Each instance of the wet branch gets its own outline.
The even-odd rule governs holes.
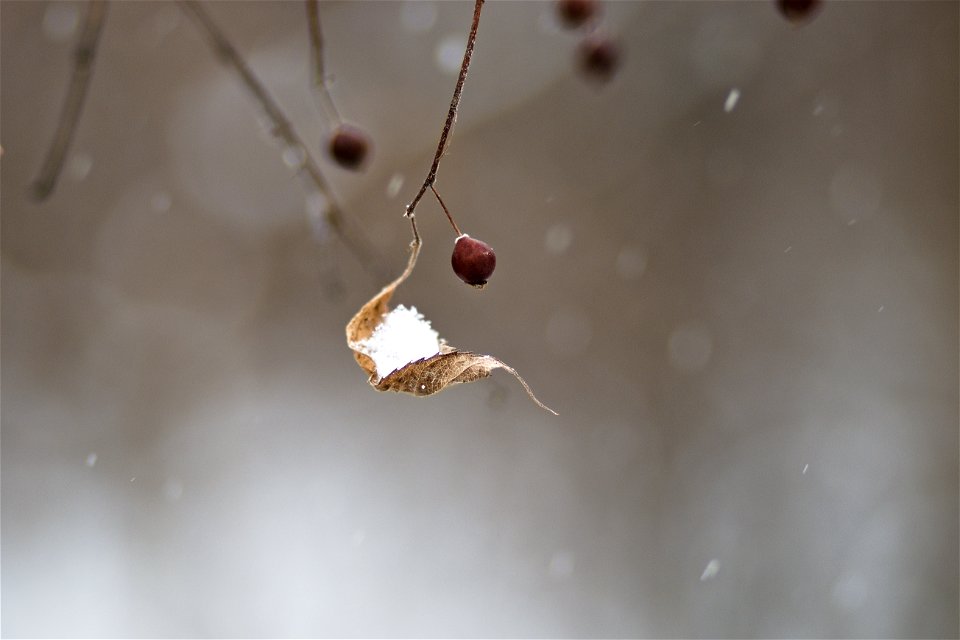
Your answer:
[[[446,149],[447,141],[455,121],[462,91],[472,57],[482,8],[485,0],[475,0],[475,5],[471,27],[458,79],[447,115],[434,159],[424,183],[412,201],[406,208],[405,216],[409,217],[413,216],[416,207],[428,188],[435,192],[434,185],[440,161]],[[445,206],[443,207],[453,227],[460,232]]]
[[[292,124],[276,102],[252,71],[244,59],[212,20],[206,10],[193,0],[180,0],[180,6],[198,25],[221,62],[235,70],[245,86],[261,107],[272,124],[271,132],[274,137],[280,140],[287,149],[295,149],[303,159],[300,169],[326,198],[330,204],[326,211],[326,221],[348,248],[366,268],[380,275],[380,269],[368,242],[358,229],[350,230],[328,184],[308,149],[294,129]]]
[[[52,194],[62,170],[66,155],[71,145],[85,100],[107,11],[107,3],[103,0],[90,0],[88,6],[83,30],[74,50],[74,66],[73,73],[63,105],[57,128],[38,177],[32,185],[33,197],[39,201],[44,200]]]

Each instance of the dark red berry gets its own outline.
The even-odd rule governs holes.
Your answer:
[[[790,21],[794,23],[801,23],[811,19],[818,12],[821,7],[821,0],[777,0],[777,5],[781,13]]]
[[[354,170],[358,169],[362,166],[368,155],[370,146],[369,138],[365,132],[354,126],[346,124],[341,124],[333,132],[330,139],[329,148],[331,156],[343,168]]]
[[[621,54],[619,45],[608,36],[600,35],[590,35],[581,44],[578,52],[581,69],[588,75],[606,81],[613,75],[619,65]]]
[[[496,256],[494,250],[484,242],[474,239],[465,234],[457,237],[451,261],[453,269],[457,276],[467,284],[478,287],[484,286],[494,271],[496,263]]]
[[[564,26],[571,28],[576,28],[581,26],[591,19],[598,11],[599,7],[597,0],[557,0],[556,6],[560,19]]]

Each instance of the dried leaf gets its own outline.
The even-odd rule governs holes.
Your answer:
[[[347,342],[361,368],[368,374],[370,384],[379,391],[391,391],[408,393],[418,396],[428,396],[443,390],[453,384],[468,383],[490,376],[494,369],[504,369],[518,380],[532,400],[540,407],[557,415],[554,411],[540,402],[520,375],[511,367],[492,356],[457,350],[438,337],[435,351],[426,337],[422,348],[429,353],[383,375],[382,357],[379,374],[377,357],[390,337],[378,335],[377,330],[390,312],[389,303],[397,287],[409,277],[416,263],[421,244],[414,217],[410,216],[414,239],[411,245],[411,254],[404,272],[364,305],[346,326]],[[418,329],[421,340],[426,334],[436,336],[427,322],[412,308],[408,310],[400,306],[394,312],[403,311],[409,324],[411,316],[424,324]]]

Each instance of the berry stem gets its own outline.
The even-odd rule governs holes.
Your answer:
[[[33,195],[37,201],[43,201],[52,194],[62,170],[66,155],[71,145],[85,100],[107,11],[107,3],[103,0],[90,0],[83,29],[74,51],[74,68],[67,94],[65,98],[55,134],[38,177],[33,184]]]
[[[431,183],[430,188],[437,199],[452,226],[457,234],[458,237],[464,235],[454,220],[447,207],[440,196],[435,187]]]
[[[349,227],[330,187],[308,149],[293,127],[292,123],[253,72],[240,54],[201,5],[193,0],[180,0],[180,6],[194,21],[203,33],[217,56],[226,65],[233,68],[248,91],[259,104],[272,125],[269,132],[286,147],[299,150],[304,156],[299,170],[330,203],[325,215],[327,224],[336,232],[347,247],[364,266],[378,276],[384,270],[374,258],[369,242],[360,229]]]
[[[435,181],[440,161],[446,149],[447,141],[455,121],[462,91],[470,64],[477,34],[481,12],[485,0],[475,0],[475,6],[470,30],[459,75],[435,155],[426,179],[411,203],[407,205],[405,215],[412,218],[415,209],[428,188],[432,187]],[[444,209],[450,221],[456,230],[456,225],[445,206]]]
[[[326,83],[326,77],[323,56],[323,42],[319,12],[318,0],[305,0],[311,53],[311,62],[313,75],[312,82],[315,94],[322,109],[332,123],[332,128],[340,124],[342,120],[333,100]]]

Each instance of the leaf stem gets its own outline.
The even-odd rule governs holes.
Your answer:
[[[441,159],[446,149],[448,138],[454,125],[463,88],[471,60],[475,44],[481,12],[485,0],[475,0],[475,6],[470,30],[459,75],[435,155],[429,171],[420,189],[412,201],[406,208],[405,214],[408,218],[414,215],[414,211],[427,189],[433,187]],[[445,206],[444,210],[456,230],[460,232]]]
[[[57,128],[38,177],[32,185],[33,197],[39,201],[43,201],[52,194],[62,170],[66,155],[71,145],[85,100],[107,11],[107,3],[103,0],[89,0],[83,30],[74,50],[74,65],[72,77],[63,105]]]
[[[244,59],[212,20],[204,8],[194,0],[180,0],[180,6],[195,22],[207,38],[208,42],[222,63],[234,69],[249,92],[259,104],[272,125],[270,131],[286,148],[295,150],[303,159],[299,169],[327,199],[330,204],[325,213],[326,221],[339,236],[346,246],[365,267],[379,275],[383,270],[374,259],[370,244],[359,229],[348,229],[346,221],[330,187],[308,149],[280,107],[252,71]]]

